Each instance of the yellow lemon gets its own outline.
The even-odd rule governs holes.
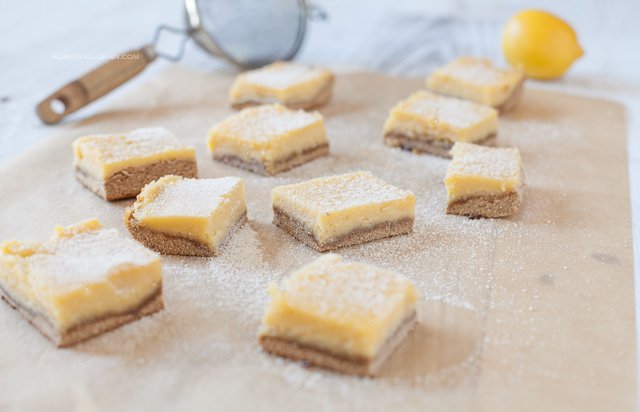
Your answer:
[[[505,58],[513,66],[522,69],[527,76],[537,79],[550,79],[562,76],[573,62],[583,55],[583,51],[578,42],[576,34],[571,26],[561,19],[547,12],[536,10],[524,10],[511,17],[504,28],[502,40],[502,47]]]

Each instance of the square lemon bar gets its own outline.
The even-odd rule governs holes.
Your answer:
[[[412,192],[394,187],[368,172],[357,172],[342,175],[318,178],[295,184],[275,187],[272,191],[272,203],[274,214],[273,223],[301,242],[320,252],[363,243],[387,237],[412,233],[416,198]]]
[[[475,217],[484,217],[491,218],[508,216],[516,213],[521,208],[523,187],[521,157],[517,148],[492,148],[466,143],[457,143],[451,150],[453,157],[444,180],[448,197],[447,213]]]
[[[75,140],[73,144],[75,170],[77,179],[88,188],[106,200],[114,200],[135,197],[147,183],[168,174],[174,174],[186,177],[197,177],[197,168],[194,148],[183,144],[168,131],[160,127],[139,129],[126,133],[85,136]]]
[[[281,105],[267,105],[245,109],[215,126],[209,132],[208,146],[213,159],[265,175],[274,175],[328,154],[329,147],[322,115],[316,112],[306,112],[302,110],[291,110]]]
[[[162,288],[162,274],[160,256],[146,249],[132,240],[122,236],[114,229],[103,229],[99,221],[92,219],[67,227],[56,227],[53,237],[48,242],[29,242],[7,241],[0,246],[0,294],[4,300],[57,346],[62,347],[70,346],[163,309]]]
[[[516,105],[522,94],[525,80],[523,73],[516,69],[503,69],[494,66],[490,60],[472,57],[461,57],[434,71],[427,79],[427,88],[436,93],[460,98],[491,106],[502,112],[508,111]]]
[[[397,104],[392,110],[384,126],[384,140],[387,145],[418,153],[426,153],[443,157],[450,157],[449,151],[455,142],[462,141],[490,145],[494,143],[497,134],[498,122],[498,114],[496,110],[490,107],[459,99],[438,95],[423,91],[418,91],[405,100]]]
[[[332,72],[324,68],[307,66],[290,62],[276,62],[258,69],[247,71],[237,76],[229,92],[229,103],[235,109],[240,109],[251,106],[274,103],[279,103],[293,109],[312,109],[326,104],[331,98],[335,76]]]
[[[365,264],[343,261],[337,254],[327,254],[296,271],[286,279],[282,290],[271,284],[269,290],[271,300],[265,312],[259,332],[259,342],[266,352],[344,373],[368,376],[374,376],[386,360],[409,333],[416,323],[415,304],[418,294],[414,286],[402,275]]]
[[[191,179],[169,175],[148,184],[138,196],[134,204],[127,209],[124,216],[125,224],[132,237],[151,249],[163,254],[195,256],[218,256],[221,247],[246,220],[246,200],[243,180],[236,177],[226,177],[214,179]]]

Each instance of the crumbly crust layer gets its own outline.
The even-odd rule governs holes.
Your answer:
[[[313,346],[305,345],[289,339],[266,335],[260,336],[259,341],[264,351],[279,356],[298,361],[306,362],[310,365],[324,368],[347,374],[372,377],[376,375],[384,363],[410,332],[416,324],[416,315],[414,311],[396,330],[391,337],[387,340],[374,358],[370,359],[363,357],[349,357],[333,353]]]
[[[143,317],[159,311],[164,308],[162,293],[162,286],[159,286],[151,295],[134,308],[121,313],[106,314],[96,318],[86,320],[64,331],[57,330],[46,316],[29,308],[0,287],[0,297],[5,301],[57,347],[68,347],[102,334]]]
[[[307,110],[316,109],[327,104],[332,97],[334,78],[332,78],[325,86],[321,88],[315,96],[310,99],[302,101],[283,102],[277,101],[273,98],[266,98],[262,100],[257,99],[237,101],[231,102],[231,107],[236,110],[240,110],[248,107],[257,106],[265,104],[280,103],[291,109],[300,109]]]
[[[448,204],[446,211],[447,214],[453,214],[465,216],[472,218],[478,218],[482,217],[489,218],[496,218],[509,216],[518,212],[522,204],[522,195],[521,190],[495,194],[482,194],[467,196],[456,200]]]
[[[384,222],[373,226],[357,228],[350,232],[342,236],[327,243],[320,243],[315,237],[313,231],[307,228],[306,225],[275,206],[274,213],[273,223],[304,244],[314,249],[319,252],[323,252],[337,249],[343,247],[355,245],[389,237],[411,233],[413,228],[414,218],[405,218],[395,221]]]
[[[114,173],[105,180],[99,179],[82,169],[76,167],[76,177],[80,182],[99,196],[109,201],[134,197],[138,195],[146,184],[163,176],[170,174],[191,178],[197,177],[197,165],[195,159],[168,159],[139,167],[130,167]]]
[[[449,159],[453,156],[449,153],[455,142],[441,139],[428,135],[417,138],[413,138],[402,133],[396,132],[389,132],[384,137],[384,141],[386,145],[393,147],[397,147],[404,150],[419,154],[430,154]],[[487,146],[491,146],[495,145],[496,138],[496,134],[491,134],[484,138],[469,143],[480,144]]]
[[[267,176],[272,176],[284,172],[318,158],[329,154],[329,144],[325,144],[307,149],[300,153],[295,153],[273,164],[266,164],[256,161],[247,161],[236,156],[227,154],[223,155],[213,155],[214,160],[220,161],[228,164],[237,167]]]
[[[173,234],[164,233],[153,230],[140,224],[133,215],[134,211],[133,207],[130,207],[125,210],[124,219],[125,225],[132,237],[147,247],[159,253],[166,255],[198,256],[207,257],[216,257],[219,253],[219,248],[214,248],[207,244],[197,240]],[[235,223],[220,246],[227,242],[234,232],[238,230],[247,219],[247,215],[245,211]]]

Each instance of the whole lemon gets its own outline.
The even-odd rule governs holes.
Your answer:
[[[562,76],[573,62],[583,55],[583,51],[578,42],[576,34],[572,27],[561,19],[547,12],[536,10],[524,10],[512,16],[504,28],[502,40],[502,47],[505,58],[512,66],[520,68],[529,77],[537,79],[552,79]]]

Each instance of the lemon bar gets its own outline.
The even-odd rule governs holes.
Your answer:
[[[92,219],[67,227],[56,227],[53,237],[46,242],[30,242],[8,241],[0,245],[0,295],[27,320],[56,345],[60,347],[70,346],[163,309],[161,263],[159,255],[144,248],[132,240],[123,237],[114,229],[104,229],[98,220]]]
[[[433,92],[469,100],[474,102],[491,106],[503,113],[515,107],[523,92],[525,78],[522,72],[516,69],[504,69],[494,66],[490,60],[481,58],[469,57],[461,57],[434,71],[427,79],[427,87]]]
[[[394,187],[368,172],[357,172],[342,175],[318,178],[295,184],[275,187],[272,191],[273,223],[301,242],[320,252],[363,243],[387,237],[412,233],[416,198],[412,192]]]
[[[276,62],[261,68],[244,72],[237,76],[229,92],[229,103],[235,109],[240,109],[250,106],[275,103],[280,103],[292,109],[310,109],[319,107],[326,104],[331,98],[335,76],[332,72],[324,68],[307,66],[290,62]]]
[[[180,175],[186,177],[196,177],[197,169],[194,148],[183,144],[168,131],[159,127],[138,129],[127,133],[96,135],[81,137],[75,140],[73,144],[75,170],[77,179],[88,188],[106,200],[112,200],[135,197],[147,183],[168,174]]]
[[[219,161],[265,175],[274,175],[328,154],[329,147],[322,115],[316,112],[306,112],[302,110],[291,110],[281,105],[265,105],[257,107],[245,109],[212,128],[209,132],[208,146],[213,158]]]
[[[423,91],[418,91],[396,105],[392,110],[384,126],[384,140],[387,145],[418,153],[426,153],[443,157],[450,157],[449,151],[455,142],[460,141],[491,145],[495,142],[498,124],[498,114],[496,110],[490,107],[459,99],[438,95]]]
[[[132,237],[151,249],[163,254],[197,256],[218,256],[221,247],[246,220],[247,213],[244,184],[239,177],[226,177],[214,179],[192,179],[169,175],[148,184],[138,196],[134,204],[126,210],[124,218],[125,224]]]
[[[388,358],[409,333],[416,323],[415,304],[418,294],[414,286],[402,275],[365,264],[343,261],[337,254],[327,254],[296,271],[285,281],[282,290],[270,284],[269,292],[271,299],[265,312],[259,332],[259,342],[266,352],[344,373],[368,376],[374,376]]]
[[[452,150],[453,159],[450,163],[444,181],[448,196],[447,213],[475,217],[484,217],[491,218],[508,216],[517,213],[521,206],[523,189],[521,157],[517,148],[492,148],[466,143],[456,143]]]

